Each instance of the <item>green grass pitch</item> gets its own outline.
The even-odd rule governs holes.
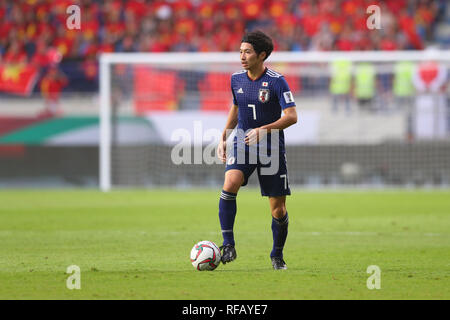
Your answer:
[[[296,189],[286,203],[290,217],[289,234],[285,249],[286,271],[272,271],[269,256],[272,244],[271,221],[267,198],[262,198],[257,190],[245,189],[240,190],[235,228],[238,258],[232,263],[219,266],[214,272],[197,272],[189,261],[190,250],[197,241],[208,240],[221,244],[218,210],[219,190],[210,191],[132,190],[103,193],[96,191],[31,191],[21,190],[0,192],[0,299],[252,299],[450,299],[450,191],[372,191],[308,192]],[[81,290],[66,289],[67,269],[72,264],[81,268]],[[370,275],[366,272],[369,265],[376,265],[380,268],[381,289],[368,290],[366,282]]]

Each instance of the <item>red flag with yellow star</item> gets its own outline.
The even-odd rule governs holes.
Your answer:
[[[32,65],[20,64],[0,64],[0,91],[6,92],[18,95],[25,96],[30,95],[36,83],[38,76],[38,69]]]

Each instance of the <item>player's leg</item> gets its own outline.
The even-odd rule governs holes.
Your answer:
[[[286,200],[286,196],[291,194],[289,186],[287,170],[286,158],[284,153],[280,153],[279,158],[279,167],[277,173],[272,175],[266,174],[260,168],[264,166],[258,167],[258,174],[261,190],[261,195],[269,197],[269,201],[272,217],[273,247],[270,256],[274,269],[286,269],[286,265],[283,259],[283,250],[286,240],[288,232],[288,224],[289,220],[285,204]]]
[[[237,256],[235,248],[234,231],[233,232],[235,218],[237,210],[236,201],[236,197],[240,187],[246,185],[250,176],[256,168],[256,164],[249,164],[247,160],[249,155],[245,154],[245,160],[241,163],[236,144],[233,149],[234,153],[227,158],[227,164],[225,170],[225,179],[219,203],[219,217],[224,241],[222,247],[222,262],[225,263],[235,260]]]
[[[233,231],[235,218],[237,210],[236,201],[236,197],[240,187],[244,182],[244,175],[241,170],[233,169],[225,171],[225,176],[224,183],[219,202],[219,217],[223,239],[222,251],[223,249],[222,257],[222,261],[224,264],[233,260],[237,257],[236,251],[234,247],[235,246],[234,233]]]
[[[230,169],[225,172],[225,177],[223,186],[223,190],[227,191],[228,192],[237,194],[240,188],[244,182],[244,174],[241,170],[237,169]]]
[[[287,239],[289,219],[285,204],[286,196],[279,196],[275,197],[269,197],[269,201],[272,217],[272,223],[273,245],[272,250],[270,255],[274,269],[287,269],[286,264],[283,259],[283,251],[286,240]]]
[[[234,246],[235,244],[233,230],[234,223],[237,210],[236,201],[236,197],[240,187],[244,181],[244,175],[242,171],[236,169],[232,169],[225,172],[225,176],[224,183],[219,202],[219,216],[223,238],[224,239],[223,244],[224,246],[230,244]]]

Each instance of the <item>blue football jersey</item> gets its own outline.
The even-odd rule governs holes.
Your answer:
[[[238,123],[237,128],[245,131],[265,125],[277,121],[281,116],[282,110],[289,107],[295,107],[293,95],[284,77],[280,74],[268,68],[266,68],[262,75],[257,80],[252,80],[248,77],[246,69],[235,73],[231,77],[231,89],[233,97],[233,104],[238,106]],[[280,129],[279,136],[280,149],[284,152],[284,132]],[[270,139],[270,135],[268,135],[267,139]]]

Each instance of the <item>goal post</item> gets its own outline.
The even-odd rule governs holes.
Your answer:
[[[440,185],[450,183],[450,162],[449,135],[450,129],[449,90],[450,50],[427,50],[421,51],[307,52],[274,52],[267,60],[267,65],[285,76],[292,90],[299,111],[299,124],[286,133],[290,182],[302,186],[355,184],[408,186],[417,181],[427,184],[437,179]],[[226,118],[226,111],[231,105],[231,94],[228,81],[232,73],[241,70],[238,53],[105,53],[100,56],[100,80],[99,185],[103,192],[115,186],[209,186],[208,177],[217,182],[224,170],[221,166],[202,163],[192,163],[183,170],[182,165],[171,163],[175,143],[171,141],[174,131],[181,130],[192,135],[191,144],[195,145],[196,124],[200,129],[200,141],[209,127],[222,131]],[[416,82],[423,80],[425,87],[435,80],[434,71],[417,72],[419,64],[435,63],[446,74],[438,88],[414,88],[414,94],[402,98],[395,90],[396,64],[402,62],[414,63]],[[331,91],[331,84],[335,75],[332,64],[337,61],[345,61],[351,64],[351,88],[342,93]],[[370,70],[373,70],[375,82],[370,90],[366,90],[364,82],[370,78]],[[358,80],[362,93],[372,91],[373,97],[358,97]],[[347,103],[352,111],[347,114],[341,105]],[[372,65],[369,69],[357,69],[363,63]],[[408,111],[401,106],[405,101],[410,104]],[[337,76],[334,80],[342,83],[344,77]],[[427,96],[431,99],[431,109],[427,105]]]
[[[110,88],[111,80],[111,71],[110,73],[111,64],[104,54],[100,58],[99,88],[100,92],[99,97],[100,104],[99,123],[100,132],[99,143],[99,186],[102,191],[109,191],[111,188],[111,86]]]

